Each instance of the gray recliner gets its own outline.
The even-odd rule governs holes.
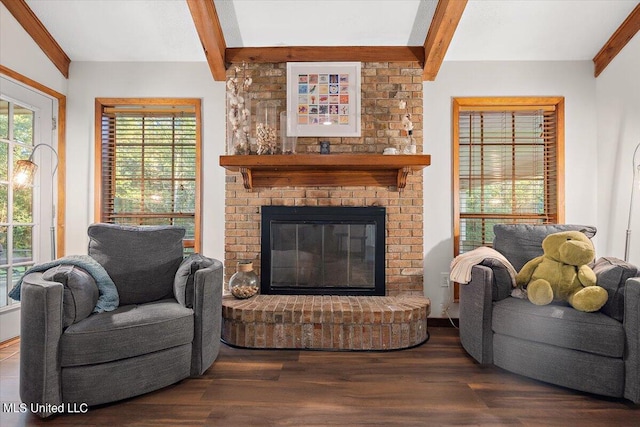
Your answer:
[[[201,375],[211,366],[218,354],[220,342],[222,283],[222,263],[196,254],[184,258],[182,242],[185,232],[184,228],[169,226],[123,226],[108,224],[94,224],[88,228],[89,242],[88,255],[102,266],[117,288],[120,303],[116,310],[92,313],[98,297],[96,280],[84,270],[74,265],[59,265],[42,272],[30,273],[24,277],[21,289],[20,393],[22,401],[42,410],[37,414],[45,418],[53,413],[46,409],[57,405],[96,405],[128,398],[161,388],[188,377]]]
[[[598,279],[597,284],[608,290],[609,298],[606,304],[599,312],[589,313],[577,311],[567,304],[555,303],[544,306],[536,306],[527,300],[511,296],[512,284],[508,272],[501,264],[489,259],[473,267],[471,283],[460,285],[460,339],[465,350],[481,364],[493,364],[509,371],[546,382],[594,394],[628,399],[635,403],[640,402],[640,280],[635,266],[615,258],[601,258],[591,265]],[[541,244],[546,235],[564,230],[580,230],[592,238],[596,228],[573,225],[495,225],[493,247],[507,258],[517,271],[529,260],[542,254]]]

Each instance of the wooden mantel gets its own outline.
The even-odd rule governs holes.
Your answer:
[[[419,171],[430,164],[430,155],[417,154],[401,155],[361,154],[295,154],[291,155],[220,155],[220,165],[231,171],[242,173],[244,187],[249,190],[255,187],[315,186],[395,186],[401,191],[406,185],[407,175],[412,171]]]

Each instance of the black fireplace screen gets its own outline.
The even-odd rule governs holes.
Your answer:
[[[261,292],[265,294],[312,294],[335,295],[384,295],[385,237],[385,209],[378,207],[300,207],[262,206]]]

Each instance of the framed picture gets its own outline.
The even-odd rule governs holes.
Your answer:
[[[302,137],[306,136],[331,137],[361,137],[361,97],[360,90],[361,62],[288,62],[287,67],[287,135]]]

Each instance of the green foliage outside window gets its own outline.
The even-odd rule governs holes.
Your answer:
[[[1,100],[0,107],[0,167],[0,244],[4,250],[0,254],[0,263],[5,264],[7,260],[8,241],[7,236],[9,229],[9,194],[10,188],[9,163],[9,151],[13,145],[13,161],[28,158],[31,152],[33,141],[34,112],[14,104],[12,120],[13,128],[13,141],[20,144],[12,144],[9,140],[9,103]],[[13,228],[13,248],[14,257],[24,259],[32,259],[32,235],[33,211],[33,188],[13,189],[12,224],[17,226]]]
[[[459,98],[454,104],[457,155],[454,160],[457,173],[454,184],[457,190],[457,225],[454,245],[457,254],[466,252],[480,246],[491,246],[493,239],[493,225],[505,223],[544,223],[556,221],[558,212],[557,175],[556,154],[558,150],[557,125],[557,108],[562,99],[547,99],[533,100],[524,98],[498,99]]]
[[[34,138],[34,112],[28,109],[12,103],[6,100],[0,100],[0,287],[1,291],[0,307],[7,304],[6,292],[16,283],[33,262],[33,188],[14,189],[11,184],[10,162],[28,158],[33,148]],[[9,253],[13,254],[10,266],[9,262]],[[17,267],[15,263],[26,263]],[[13,239],[8,239],[11,233]]]
[[[194,115],[186,116],[158,116],[125,114],[113,117],[103,116],[103,129],[109,129],[109,134],[114,136],[110,139],[103,138],[103,151],[113,153],[103,160],[103,185],[107,179],[106,192],[112,196],[105,198],[106,206],[103,217],[116,223],[144,225],[180,225],[186,228],[186,239],[195,238],[196,166],[196,119]]]

